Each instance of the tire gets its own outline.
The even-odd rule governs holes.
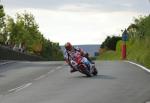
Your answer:
[[[94,70],[92,74],[95,76],[99,73],[98,72],[96,68],[94,68]]]
[[[82,69],[79,67],[81,71],[80,72],[84,74],[88,77],[91,77],[92,75],[89,71],[89,69],[87,68],[89,68],[87,64],[86,67],[82,68]]]
[[[88,70],[85,70],[81,72],[87,76],[87,77],[91,77],[92,76]]]

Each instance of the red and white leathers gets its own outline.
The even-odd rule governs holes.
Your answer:
[[[72,72],[76,71],[74,67],[71,65],[70,60],[76,61],[76,56],[79,55],[84,56],[84,54],[85,54],[83,50],[80,48],[74,48],[74,47],[70,50],[66,50],[65,53],[64,57],[66,61],[70,66],[71,68],[71,72]],[[84,58],[85,58],[86,57],[84,57]]]

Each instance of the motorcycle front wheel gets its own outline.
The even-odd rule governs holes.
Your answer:
[[[92,74],[95,76],[98,74],[98,71],[95,67],[94,70]]]
[[[82,73],[86,75],[87,77],[91,77],[92,75],[87,69],[83,69],[85,70],[82,70]]]

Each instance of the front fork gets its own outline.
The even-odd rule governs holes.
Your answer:
[[[92,64],[91,63],[87,58],[83,57],[82,62],[87,66],[89,71],[90,71],[91,74],[92,71]]]

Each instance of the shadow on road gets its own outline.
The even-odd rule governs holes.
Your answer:
[[[98,75],[90,78],[95,79],[114,79],[116,78],[109,75]]]
[[[78,76],[75,78],[82,78],[95,79],[116,79],[116,78],[109,75],[99,75],[91,77],[83,76]]]

